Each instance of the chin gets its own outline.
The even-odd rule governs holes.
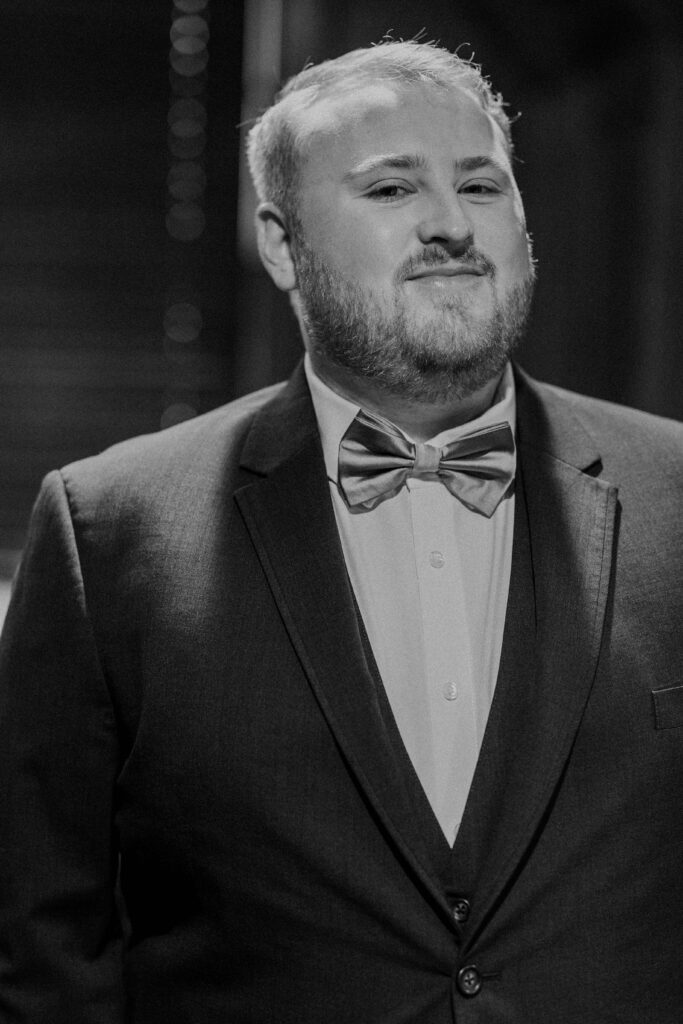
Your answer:
[[[500,376],[511,354],[511,346],[498,344],[488,345],[457,344],[451,335],[446,344],[404,345],[387,352],[384,358],[374,360],[372,366],[366,364],[364,378],[371,381],[381,390],[393,396],[424,403],[439,404],[465,399],[484,388],[490,381]]]

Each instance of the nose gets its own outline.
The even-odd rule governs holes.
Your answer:
[[[454,254],[461,253],[471,246],[473,239],[473,227],[463,203],[455,192],[449,191],[448,194],[429,197],[426,202],[422,217],[418,225],[418,237],[424,245],[438,243]]]

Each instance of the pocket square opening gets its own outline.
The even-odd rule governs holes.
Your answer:
[[[655,725],[657,729],[677,728],[683,726],[683,684],[651,691],[654,705]]]

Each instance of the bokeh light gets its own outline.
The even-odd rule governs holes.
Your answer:
[[[208,0],[175,0],[170,30],[169,77],[171,96],[167,117],[168,131],[167,143],[170,160],[167,183],[169,205],[166,217],[166,228],[171,240],[180,245],[173,259],[174,275],[186,284],[185,294],[192,294],[190,284],[194,275],[192,249],[184,250],[185,243],[197,242],[204,232],[206,223],[204,204],[207,181],[203,160],[207,139],[206,93],[209,37]],[[169,298],[163,319],[164,335],[164,352],[169,365],[169,380],[176,381],[172,395],[167,393],[160,423],[162,429],[198,415],[200,404],[198,395],[177,387],[178,374],[197,360],[203,324],[200,296],[194,296],[192,301]]]
[[[164,328],[167,335],[175,341],[188,343],[197,339],[203,326],[203,320],[201,311],[195,304],[188,302],[178,302],[168,307],[164,317]]]
[[[203,196],[206,186],[206,174],[200,163],[192,160],[188,160],[180,162],[173,163],[168,173],[167,184],[170,196],[177,201],[182,201],[186,202],[199,199]]]
[[[170,32],[170,37],[172,41],[181,36],[197,36],[202,38],[207,41],[209,37],[209,29],[208,24],[204,18],[196,15],[189,15],[174,19]]]
[[[163,343],[164,354],[168,360],[173,366],[187,368],[197,363],[199,354],[197,346],[183,342],[178,342],[165,335]]]
[[[172,68],[181,76],[190,77],[199,74],[207,67],[208,61],[208,54],[205,48],[196,53],[185,54],[177,51],[174,45],[171,51],[169,57]]]
[[[203,97],[206,86],[206,70],[194,76],[187,76],[178,74],[172,67],[169,72],[169,84],[174,95],[178,97]]]
[[[205,105],[200,100],[193,98],[182,98],[174,101],[170,107],[167,119],[170,126],[176,125],[179,121],[191,121],[199,123],[201,126],[205,125],[207,116]]]
[[[195,202],[176,203],[171,206],[166,218],[167,230],[171,237],[179,241],[189,242],[197,240],[203,232],[205,225],[205,215],[201,206]]]
[[[199,121],[188,118],[176,120],[171,127],[171,131],[174,136],[183,139],[194,138],[203,134],[203,126]]]
[[[184,161],[188,160],[192,160],[198,157],[203,153],[206,143],[206,135],[202,132],[198,135],[191,137],[179,138],[172,133],[169,133],[168,146],[170,152],[176,159]]]
[[[197,415],[198,409],[196,406],[187,402],[174,402],[165,407],[161,417],[160,424],[162,429],[173,426],[190,419]]]
[[[206,41],[200,37],[191,35],[183,35],[181,34],[176,36],[172,45],[175,52],[185,55],[198,55],[204,53],[207,47]]]
[[[206,9],[208,5],[208,0],[175,0],[175,6],[177,10],[186,14],[195,14]]]

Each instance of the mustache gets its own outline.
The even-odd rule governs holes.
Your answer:
[[[408,258],[399,268],[397,274],[397,279],[399,283],[421,270],[447,264],[456,263],[461,266],[470,266],[479,270],[490,277],[494,277],[496,272],[495,264],[483,253],[473,246],[469,246],[461,253],[455,256],[446,248],[437,245],[425,246],[419,253]]]

